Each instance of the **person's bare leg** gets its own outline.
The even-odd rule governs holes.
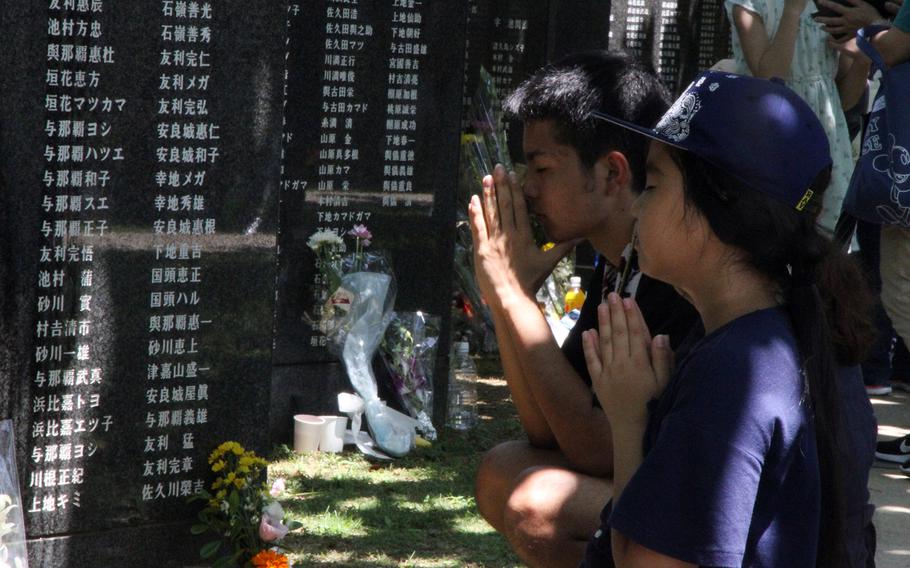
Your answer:
[[[536,448],[525,441],[507,441],[496,446],[485,454],[479,467],[475,482],[475,496],[478,509],[480,513],[488,523],[501,533],[504,529],[503,515],[516,482],[525,470],[538,466],[551,466],[568,468],[568,463],[559,451]]]
[[[608,479],[592,477],[559,467],[543,466],[526,469],[516,481],[505,508],[503,533],[518,556],[531,567],[559,568],[564,567],[575,568],[583,557],[588,540],[600,525],[600,513],[612,495],[612,484]]]

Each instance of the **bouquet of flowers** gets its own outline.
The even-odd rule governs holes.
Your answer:
[[[318,231],[309,237],[307,243],[316,256],[316,266],[320,274],[318,281],[322,292],[317,296],[324,302],[317,307],[315,316],[306,316],[313,327],[331,338],[337,344],[343,340],[348,315],[351,309],[352,292],[342,285],[342,279],[347,275],[359,272],[390,272],[387,261],[381,253],[375,253],[365,250],[372,242],[372,234],[365,225],[358,224],[341,236],[334,231]],[[350,254],[344,254],[347,249],[343,236],[353,237],[355,241],[354,252]]]
[[[340,270],[339,261],[346,248],[344,241],[337,233],[330,231],[318,231],[307,239],[307,245],[316,255],[316,265],[323,277],[322,283],[330,290],[334,290],[340,282]]]
[[[458,206],[457,210],[455,257],[455,282],[457,293],[463,301],[467,301],[472,307],[472,316],[458,320],[465,320],[473,334],[483,338],[487,329],[493,329],[492,317],[483,302],[475,278],[473,263],[473,244],[467,216],[467,205],[472,195],[479,193],[484,177],[492,173],[495,164],[502,163],[508,171],[513,169],[502,118],[502,104],[491,77],[485,68],[481,67],[478,86],[468,112],[470,123],[469,131],[463,134],[461,140],[461,167],[457,195]]]
[[[211,492],[203,490],[189,500],[205,500],[206,506],[199,514],[200,523],[190,527],[193,534],[212,532],[221,537],[204,545],[200,551],[201,557],[207,559],[215,557],[226,542],[232,551],[214,561],[213,568],[218,568],[237,565],[256,568],[289,568],[287,556],[277,551],[283,548],[278,543],[288,532],[301,526],[299,522],[285,520],[285,514],[277,498],[284,490],[284,480],[279,480],[270,488],[265,482],[267,462],[236,442],[228,441],[220,445],[208,458],[211,469],[217,476],[211,487]]]
[[[431,421],[433,408],[433,374],[439,335],[439,317],[417,312],[394,313],[380,348],[382,356],[391,377],[394,389],[403,406],[417,422],[417,428],[427,440],[436,440],[436,431]]]
[[[330,237],[315,238],[312,247],[317,254],[328,298],[321,311],[318,328],[329,337],[328,346],[331,352],[339,356],[343,363],[351,384],[362,398],[368,426],[379,449],[394,456],[404,456],[415,444],[414,419],[387,407],[378,397],[377,381],[371,366],[372,360],[391,318],[396,292],[394,272],[386,256],[380,252],[371,252],[366,250],[374,237],[365,225],[355,225],[345,235],[355,239],[354,253],[341,256],[342,247]]]

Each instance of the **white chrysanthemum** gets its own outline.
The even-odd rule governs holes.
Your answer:
[[[344,252],[345,246],[343,239],[333,231],[323,231],[318,231],[309,237],[307,244],[312,250],[317,251],[324,246],[328,246]]]

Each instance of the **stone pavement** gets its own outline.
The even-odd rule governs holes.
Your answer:
[[[878,535],[876,562],[877,568],[910,568],[910,478],[900,473],[896,465],[889,462],[876,461],[870,476],[870,486],[871,500],[877,507],[874,519]],[[910,393],[895,391],[892,395],[883,397],[872,397],[873,406],[879,425],[879,440],[892,439],[910,433]]]

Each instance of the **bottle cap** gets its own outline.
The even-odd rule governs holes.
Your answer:
[[[581,287],[581,277],[579,276],[574,276],[570,277],[570,287]]]

